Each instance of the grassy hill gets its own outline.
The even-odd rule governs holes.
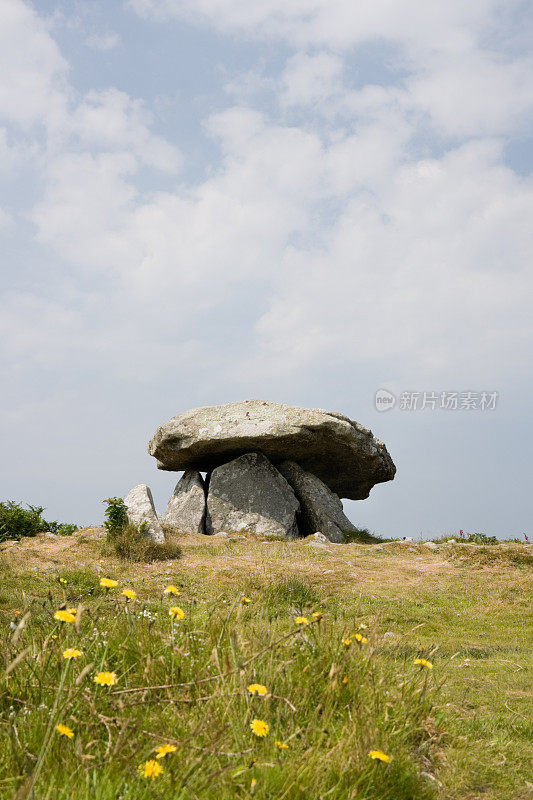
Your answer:
[[[199,536],[181,537],[182,558],[150,564],[127,563],[105,554],[103,529],[88,529],[69,537],[43,536],[0,545],[0,620],[3,662],[0,681],[0,798],[71,798],[93,800],[163,798],[194,800],[241,798],[409,800],[526,800],[532,793],[526,762],[531,735],[531,646],[528,616],[531,586],[531,548],[525,545],[477,546],[454,544],[432,551],[412,543],[328,545],[325,550],[303,543],[265,542],[250,538],[209,539]],[[102,577],[118,585],[100,586]]]

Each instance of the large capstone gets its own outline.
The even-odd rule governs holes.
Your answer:
[[[178,482],[167,506],[163,519],[163,523],[184,532],[193,533],[205,533],[206,498],[204,482],[200,473],[194,470],[186,470]]]
[[[339,497],[334,493],[316,476],[304,470],[295,462],[287,461],[282,463],[277,467],[291,486],[300,504],[300,510],[297,517],[298,526],[300,535],[306,536],[320,531],[332,542],[342,543],[345,539],[345,534],[356,531],[355,527],[345,515]]]
[[[155,542],[160,543],[165,542],[165,537],[155,508],[152,494],[150,488],[145,484],[140,484],[132,489],[124,499],[127,510],[127,515],[130,522],[146,536]]]
[[[298,537],[296,514],[299,509],[299,504],[293,491],[286,480],[264,455],[257,453],[248,453],[214,469],[210,477],[208,489],[206,531],[213,534],[223,531],[245,531],[264,536],[280,536],[290,538]]]
[[[340,497],[355,499],[365,499],[375,484],[394,479],[395,466],[384,444],[374,437],[371,431],[342,414],[316,409],[307,409],[258,400],[249,400],[223,405],[197,408],[178,415],[159,427],[150,441],[148,450],[157,460],[159,469],[180,471],[186,469],[209,471],[248,452],[261,452],[274,464],[288,460],[296,462],[306,471],[315,475]]]

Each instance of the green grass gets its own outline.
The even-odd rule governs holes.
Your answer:
[[[469,548],[460,548],[445,560],[431,552],[419,555],[427,578],[409,584],[402,547],[391,544],[377,554],[372,548],[339,547],[329,559],[300,544],[240,542],[189,546],[182,538],[183,557],[162,575],[157,567],[107,560],[101,573],[120,581],[117,589],[102,589],[95,566],[75,570],[66,563],[34,575],[1,564],[0,622],[2,666],[0,684],[0,798],[71,798],[93,800],[166,798],[206,800],[240,798],[391,800],[526,800],[529,796],[527,761],[532,733],[530,721],[531,654],[528,624],[528,564],[503,548],[489,563]],[[167,743],[177,748],[160,762],[164,772],[152,780],[141,777],[137,767],[154,757],[154,747]],[[61,606],[78,608],[76,623],[58,623],[52,614]],[[116,672],[115,686],[97,686],[93,679],[98,670]],[[258,739],[249,728],[254,717],[268,722],[269,735]],[[267,686],[267,697],[252,697],[246,689],[251,682]],[[369,750],[381,749],[392,758],[388,765],[368,758]],[[78,647],[84,655],[69,663],[61,656],[66,647]],[[183,620],[172,620],[167,611],[176,604],[186,612]],[[58,735],[54,727],[59,722],[72,728],[73,739]],[[128,585],[138,593],[135,601],[127,603],[120,590]],[[161,594],[168,582],[180,587],[179,598]],[[351,578],[344,560],[352,559],[361,578]],[[417,656],[431,660],[432,671],[413,664]],[[317,572],[333,565],[335,574],[321,578]],[[306,616],[310,625],[296,626],[294,616]],[[313,621],[312,612],[323,612],[321,621]],[[289,744],[286,750],[277,749],[275,741]],[[369,641],[357,643],[356,632]]]

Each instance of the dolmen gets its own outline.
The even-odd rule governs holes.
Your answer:
[[[148,452],[156,458],[159,470],[183,471],[161,521],[155,510],[150,490],[142,483],[125,498],[129,518],[138,525],[141,518],[148,522],[144,529],[152,538],[161,541],[166,526],[182,532],[209,534],[244,531],[267,537],[294,539],[320,531],[332,542],[343,542],[347,533],[357,530],[344,514],[340,498],[366,499],[373,485],[394,479],[396,468],[384,444],[374,437],[371,431],[342,414],[257,400],[248,400],[222,405],[193,409],[172,418],[157,429],[148,446]]]

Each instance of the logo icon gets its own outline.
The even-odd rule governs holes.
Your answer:
[[[375,409],[381,412],[387,411],[391,409],[395,406],[396,402],[396,398],[394,394],[389,391],[385,389],[378,389],[375,394]]]

